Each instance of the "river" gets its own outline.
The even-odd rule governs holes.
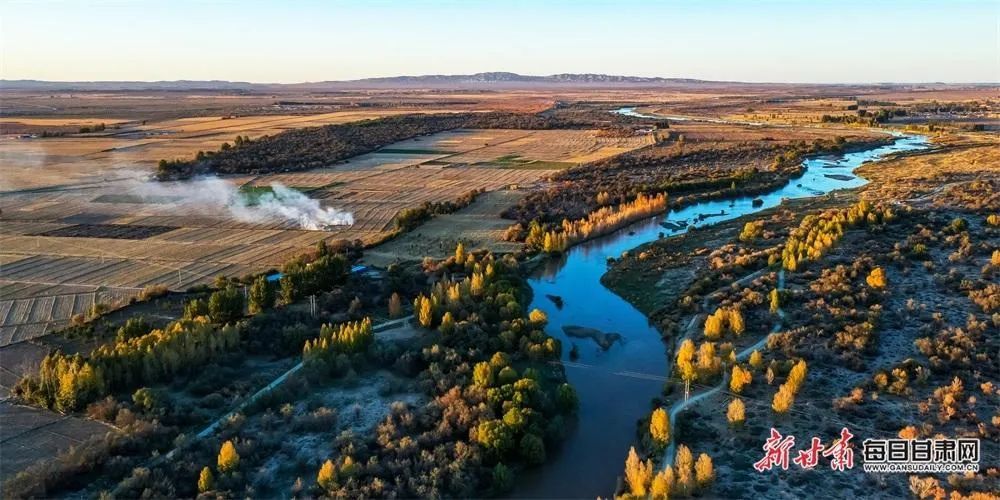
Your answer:
[[[893,144],[859,152],[811,158],[804,160],[805,173],[767,195],[704,202],[635,223],[618,231],[573,247],[562,258],[550,260],[528,280],[534,294],[531,308],[539,308],[548,315],[547,333],[563,342],[563,360],[568,380],[577,390],[580,400],[578,420],[559,449],[551,450],[546,464],[519,475],[512,496],[524,498],[581,498],[610,497],[614,492],[617,477],[622,473],[625,457],[636,436],[636,421],[652,410],[651,400],[660,394],[669,369],[665,346],[658,332],[635,307],[602,285],[600,279],[608,269],[607,259],[659,238],[660,233],[670,236],[685,232],[688,225],[705,226],[778,206],[784,198],[801,198],[821,195],[834,190],[862,186],[868,181],[853,174],[853,170],[865,162],[879,159],[891,153],[924,149],[929,145],[926,137],[893,134],[898,138]],[[619,333],[624,338],[605,352],[591,339],[569,337],[562,330],[566,324]],[[676,222],[686,229],[671,230],[659,225],[663,221]],[[580,355],[574,362],[569,359],[569,350],[575,343]],[[563,307],[558,307],[547,295],[562,297]],[[630,108],[621,108],[618,113],[640,116]],[[763,200],[762,204],[754,207],[753,198]]]

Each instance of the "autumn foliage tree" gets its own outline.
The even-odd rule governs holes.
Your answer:
[[[730,387],[731,391],[737,394],[741,393],[744,387],[752,381],[752,374],[749,370],[743,369],[739,364],[734,364],[732,370],[730,381]]]
[[[680,496],[685,496],[689,495],[693,492],[695,484],[695,480],[694,461],[692,453],[686,445],[680,444],[677,448],[674,462],[675,472],[674,492]]]
[[[337,475],[336,469],[333,461],[328,459],[322,465],[317,475],[317,483],[323,490],[329,490],[336,485]]]
[[[734,426],[741,426],[745,421],[745,406],[742,400],[738,398],[734,398],[729,404],[727,408],[727,421]]]
[[[664,447],[669,442],[670,436],[670,425],[668,412],[661,407],[654,410],[650,418],[649,431],[653,442],[659,447]]]
[[[665,500],[669,497],[674,481],[674,473],[672,467],[665,467],[656,473],[652,481],[650,495],[655,500]]]
[[[210,491],[214,489],[214,477],[212,473],[210,468],[206,466],[201,471],[199,475],[198,484],[198,489],[199,493],[204,493]]]
[[[696,481],[699,487],[704,489],[711,485],[715,478],[715,474],[713,464],[710,456],[705,453],[701,453],[695,465],[695,471]]]
[[[869,274],[866,278],[866,281],[869,286],[876,289],[881,289],[885,287],[887,283],[886,276],[884,270],[880,267],[875,267]]]
[[[238,468],[240,461],[240,457],[236,450],[235,446],[231,440],[227,440],[223,444],[218,455],[217,466],[220,473],[224,474],[232,472]]]
[[[308,363],[320,361],[330,363],[337,354],[351,354],[364,351],[374,340],[374,335],[370,318],[355,322],[349,322],[334,326],[326,324],[321,327],[319,337],[306,341],[303,350],[303,359]]]
[[[625,467],[625,478],[631,494],[637,497],[645,497],[649,490],[652,481],[653,473],[653,468],[652,463],[649,459],[644,462],[640,459],[634,447],[631,447],[626,460]]]

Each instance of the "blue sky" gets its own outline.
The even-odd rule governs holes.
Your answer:
[[[1000,0],[905,1],[853,0],[805,1],[775,0],[751,1],[460,1],[196,1],[94,0],[90,1],[0,0],[0,77],[8,79],[85,80],[143,80],[218,79],[263,82],[293,82],[348,79],[406,74],[441,74],[507,71],[529,74],[580,72],[751,81],[817,82],[998,82],[1000,77]]]

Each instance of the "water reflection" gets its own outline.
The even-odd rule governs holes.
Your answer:
[[[534,293],[531,307],[543,310],[549,317],[548,333],[563,342],[563,359],[568,379],[577,389],[581,402],[579,419],[560,449],[550,451],[549,460],[544,466],[527,471],[518,479],[514,497],[590,497],[611,495],[628,449],[636,434],[636,421],[650,411],[650,400],[660,393],[663,384],[654,377],[667,375],[668,368],[664,346],[658,332],[644,315],[623,299],[601,285],[600,279],[607,270],[608,260],[647,242],[685,232],[692,226],[703,227],[777,206],[783,200],[821,195],[837,189],[858,187],[868,182],[854,175],[853,170],[861,164],[894,152],[927,148],[927,139],[921,136],[901,136],[894,144],[867,151],[804,160],[805,174],[768,194],[703,202],[648,219],[574,247],[562,257],[548,260],[529,281]],[[563,326],[583,327],[622,334],[624,340],[605,350],[589,339],[566,336]],[[569,354],[572,345],[577,345],[578,358],[570,361]],[[561,307],[549,296],[559,298]]]

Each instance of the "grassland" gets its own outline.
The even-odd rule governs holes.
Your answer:
[[[641,247],[616,262],[603,281],[649,316],[672,346],[689,337],[696,345],[715,342],[725,357],[731,345],[737,352],[762,340],[760,364],[740,365],[751,372],[749,386],[734,389],[728,369],[699,371],[691,387],[698,401],[671,422],[672,439],[711,453],[719,483],[712,492],[724,497],[777,488],[794,496],[814,496],[833,491],[884,497],[995,494],[996,464],[988,459],[977,474],[957,475],[896,474],[855,476],[791,469],[778,475],[751,470],[772,427],[799,440],[815,435],[828,444],[844,426],[868,438],[980,437],[985,454],[996,454],[998,432],[996,383],[998,370],[996,327],[995,251],[1000,245],[997,230],[986,219],[1000,209],[996,136],[978,134],[965,136],[945,135],[936,138],[937,149],[863,166],[857,171],[873,180],[866,187],[819,198],[788,202],[777,208]],[[896,216],[878,225],[851,228],[814,262],[779,271],[782,247],[804,217],[853,206],[863,199],[890,208]],[[788,410],[777,411],[777,389],[789,376],[789,368],[800,359],[809,366],[805,384]],[[718,309],[740,311],[746,330],[709,338],[706,317]],[[684,399],[684,386],[675,369],[662,394],[665,406]],[[738,398],[745,409],[740,421],[727,420],[727,406]],[[781,284],[780,315],[769,307],[768,295]],[[868,279],[875,267],[885,272],[885,282]],[[747,223],[758,228],[746,233]]]

